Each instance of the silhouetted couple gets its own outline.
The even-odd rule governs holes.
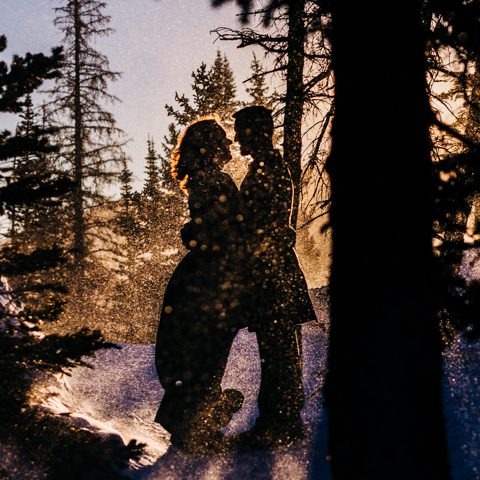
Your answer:
[[[244,444],[267,446],[289,443],[304,434],[300,413],[304,401],[301,365],[301,348],[296,333],[296,326],[316,318],[294,250],[295,234],[289,223],[292,198],[292,182],[287,166],[272,142],[273,124],[270,110],[260,106],[244,108],[235,114],[235,139],[240,145],[241,154],[253,157],[239,192],[230,176],[221,170],[232,157],[229,148],[231,143],[222,127],[214,120],[201,120],[190,125],[181,137],[172,159],[172,173],[187,193],[191,220],[182,227],[182,240],[189,251],[174,272],[165,292],[156,345],[156,368],[165,393],[155,420],[171,433],[172,444],[188,450],[200,452],[220,448],[226,443],[220,431],[243,404],[243,395],[235,389],[221,390],[221,382],[232,343],[239,329],[246,326],[256,332],[261,360],[261,383],[258,401],[260,414],[252,431],[240,435]]]

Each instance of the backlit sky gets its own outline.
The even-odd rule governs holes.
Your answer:
[[[242,81],[249,77],[249,67],[252,56],[252,49],[237,49],[235,43],[215,41],[216,36],[209,31],[221,26],[239,27],[238,8],[232,3],[217,9],[211,8],[209,0],[107,0],[108,6],[104,12],[112,17],[110,26],[116,31],[111,36],[99,39],[95,46],[109,58],[112,70],[123,72],[120,80],[111,84],[109,91],[121,99],[123,103],[106,107],[114,113],[119,127],[132,139],[126,149],[133,162],[132,167],[137,178],[136,187],[140,187],[143,174],[147,135],[151,134],[159,147],[170,119],[166,115],[164,107],[165,103],[173,104],[174,92],[190,93],[191,73],[204,61],[210,66],[218,48],[227,54],[235,74],[240,99],[245,97]],[[53,25],[53,7],[60,5],[61,0],[2,0],[1,5],[0,33],[7,35],[8,49],[1,55],[9,61],[14,53],[23,54],[28,51],[32,53],[43,52],[48,53],[53,46],[60,44],[61,36]],[[9,119],[0,119],[0,125],[11,128],[16,122],[13,116]],[[257,52],[257,57],[262,58],[261,52]]]

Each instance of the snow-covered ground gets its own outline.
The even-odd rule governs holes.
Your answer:
[[[450,453],[450,461],[454,480],[480,480],[480,342],[470,344],[458,338],[444,354],[444,405],[447,427],[447,437]]]
[[[103,423],[103,430],[111,432],[117,431],[126,441],[134,438],[147,444],[146,453],[133,475],[136,479],[196,479],[293,478],[297,479],[306,478],[313,459],[311,440],[270,454],[265,453],[236,455],[228,454],[205,456],[188,455],[169,447],[169,435],[153,419],[163,393],[157,378],[154,365],[154,345],[123,345],[121,350],[106,350],[99,352],[93,363],[94,369],[76,368],[70,377],[61,377],[57,398],[49,400],[51,407],[60,412],[65,407],[86,420],[90,418]],[[251,427],[257,415],[256,399],[260,378],[260,368],[255,336],[244,328],[238,334],[231,352],[223,382],[223,388],[233,387],[240,389],[245,395],[244,407],[234,417],[225,432],[229,434],[239,433]],[[311,323],[304,326],[304,370],[306,405],[303,413],[305,422],[312,426],[321,424],[321,397],[320,388],[323,381],[323,367],[325,363],[326,345],[325,336],[320,334],[318,324]]]
[[[315,322],[303,327],[304,357],[304,380],[307,399],[303,414],[305,422],[314,432],[313,438],[287,448],[280,448],[274,452],[234,453],[204,456],[189,455],[169,447],[168,433],[152,421],[163,393],[154,372],[154,345],[123,345],[122,350],[102,350],[93,362],[94,369],[76,368],[70,377],[62,377],[57,401],[56,409],[67,408],[83,420],[95,419],[97,425],[111,435],[119,434],[125,441],[134,438],[147,444],[146,453],[132,474],[132,478],[145,480],[192,479],[292,479],[319,478],[327,480],[330,476],[326,454],[326,428],[320,388],[324,378],[327,340],[325,334]],[[480,480],[480,400],[479,395],[480,361],[480,344],[467,345],[458,339],[445,354],[444,398],[453,476],[455,480]],[[224,386],[239,388],[245,395],[245,405],[234,417],[226,433],[238,433],[252,426],[257,415],[256,398],[260,379],[258,354],[254,334],[241,330],[234,343],[223,382]],[[311,466],[315,464],[315,475],[311,475]]]

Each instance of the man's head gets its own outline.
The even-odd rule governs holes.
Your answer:
[[[252,106],[241,109],[233,115],[235,119],[235,139],[240,145],[241,155],[253,155],[260,150],[272,149],[273,122],[271,109],[261,106]]]

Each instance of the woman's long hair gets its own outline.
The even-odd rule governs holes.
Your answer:
[[[189,125],[182,133],[172,154],[171,161],[171,167],[172,177],[179,181],[182,190],[186,191],[188,179],[193,177],[200,171],[206,168],[213,160],[218,152],[221,138],[225,131],[217,122],[214,118],[205,118],[197,121]]]

